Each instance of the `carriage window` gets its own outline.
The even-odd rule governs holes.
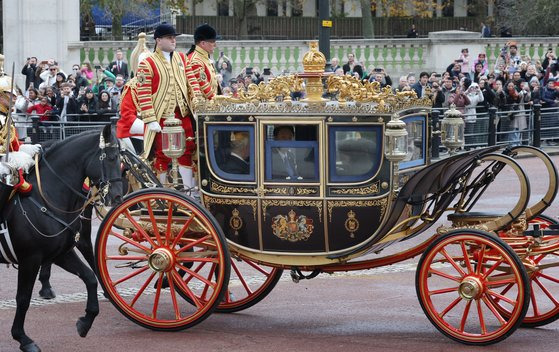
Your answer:
[[[379,169],[382,157],[382,126],[331,126],[329,129],[329,177],[332,182],[360,182],[372,178]]]
[[[266,181],[281,182],[315,182],[319,181],[318,160],[317,125],[308,126],[274,125],[268,125],[266,133],[265,154],[266,166],[265,171]]]
[[[208,144],[209,160],[212,168],[217,175],[225,180],[240,181],[255,181],[254,164],[254,130],[253,126],[233,126],[229,125],[225,126],[212,125],[208,127]]]
[[[406,158],[400,164],[400,169],[410,168],[427,164],[426,163],[426,139],[425,141],[426,133],[426,116],[411,116],[401,119],[406,123],[406,127],[408,134],[408,150]]]

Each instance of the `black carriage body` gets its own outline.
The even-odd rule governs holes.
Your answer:
[[[410,135],[408,160],[401,163],[398,172],[384,156],[385,126],[391,115],[385,114],[270,113],[264,114],[219,113],[198,115],[199,155],[200,182],[205,206],[217,219],[232,247],[251,254],[265,254],[278,257],[307,256],[322,258],[333,257],[364,246],[371,250],[387,231],[383,226],[388,217],[393,199],[394,172],[411,174],[429,164],[427,149],[429,137],[428,115],[425,110],[416,110],[402,115]],[[245,169],[233,168],[227,160],[239,139],[248,137],[249,150]],[[277,155],[281,149],[294,151],[298,173],[296,177],[278,174],[274,169],[282,166]],[[289,125],[294,134],[293,139],[279,142],[274,136],[274,129]]]

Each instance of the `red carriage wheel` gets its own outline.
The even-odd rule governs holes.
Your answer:
[[[227,292],[223,300],[216,309],[217,312],[228,313],[241,311],[251,307],[266,297],[273,289],[281,278],[283,271],[282,269],[262,266],[249,260],[233,256],[231,263],[232,267],[230,280],[228,286]]]
[[[559,236],[545,236],[539,240],[539,245],[534,249],[539,252],[533,255],[528,255],[524,260],[527,264],[531,290],[530,297],[530,304],[525,317],[522,322],[521,326],[526,327],[536,327],[546,325],[559,319],[559,269],[557,266],[557,260],[559,257]],[[557,221],[544,215],[540,215],[530,221],[530,225],[539,224],[541,229],[546,229],[553,224],[557,224]],[[510,316],[510,311],[497,297],[494,301],[502,314],[507,317]],[[501,289],[501,293],[505,292],[509,289],[508,285]]]
[[[158,188],[141,190],[128,195],[121,204],[110,211],[100,225],[96,243],[96,264],[101,285],[112,304],[128,318],[140,325],[155,330],[180,330],[196,325],[209,316],[223,299],[229,279],[230,269],[230,258],[224,235],[212,215],[189,198],[172,190]],[[185,294],[194,305],[177,298]],[[178,274],[178,270],[185,272],[184,277]]]
[[[436,328],[449,338],[468,345],[486,345],[498,342],[512,334],[521,323],[528,308],[530,293],[527,274],[521,261],[512,249],[504,241],[489,233],[473,230],[456,230],[440,237],[429,246],[420,259],[416,275],[416,289],[420,304],[428,318]],[[507,317],[503,316],[494,302],[497,297],[511,314]],[[509,289],[503,293],[498,290],[510,285]]]

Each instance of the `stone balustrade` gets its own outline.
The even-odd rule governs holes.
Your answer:
[[[412,72],[417,73],[421,71],[444,71],[449,64],[460,55],[460,48],[469,48],[472,58],[476,58],[479,52],[486,52],[491,68],[499,55],[503,46],[511,40],[517,43],[520,55],[528,55],[533,60],[542,60],[550,46],[556,53],[559,49],[559,37],[507,38],[479,38],[479,33],[473,32],[450,31],[430,33],[429,38],[421,39],[377,39],[331,40],[331,57],[338,57],[341,63],[345,62],[348,53],[353,52],[358,62],[362,63],[366,72],[372,67],[381,67],[394,77]],[[234,74],[238,73],[245,67],[271,68],[273,73],[302,71],[302,57],[308,49],[308,41],[291,41],[287,40],[267,41],[256,40],[252,41],[219,41],[218,48],[214,53],[214,60],[218,59],[221,51],[231,60]],[[114,59],[114,53],[117,48],[122,48],[129,57],[136,44],[136,41],[102,42],[88,41],[90,42],[73,42],[68,45],[69,57],[79,57],[81,62],[88,62],[105,67]],[[187,51],[192,42],[192,35],[183,35],[178,38],[177,45],[178,50]],[[153,48],[153,40],[148,41],[148,47]]]

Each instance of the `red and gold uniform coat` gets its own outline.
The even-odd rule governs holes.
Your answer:
[[[120,116],[119,120],[117,122],[117,138],[125,138],[135,136],[129,131],[135,121],[138,117],[138,113],[140,109],[137,96],[137,79],[134,77],[126,83],[121,93],[119,106]]]
[[[193,50],[188,56],[188,62],[186,70],[188,82],[190,86],[192,94],[196,97],[199,97],[208,100],[210,100],[214,98],[218,91],[218,84],[215,69],[210,60],[208,52],[196,45],[194,52]]]
[[[185,55],[177,51],[173,52],[170,63],[160,50],[158,49],[139,64],[136,76],[137,82],[137,97],[142,120],[147,124],[156,120],[162,127],[166,116],[174,115],[181,120],[186,137],[194,137],[190,116],[189,99],[189,89],[186,76],[186,66],[187,60]],[[155,144],[155,169],[165,171],[170,161],[161,151],[161,134],[153,132],[146,128],[144,139],[144,158],[149,155],[152,145]],[[191,166],[192,152],[196,149],[193,141],[187,141],[184,155],[178,159],[180,165]]]

